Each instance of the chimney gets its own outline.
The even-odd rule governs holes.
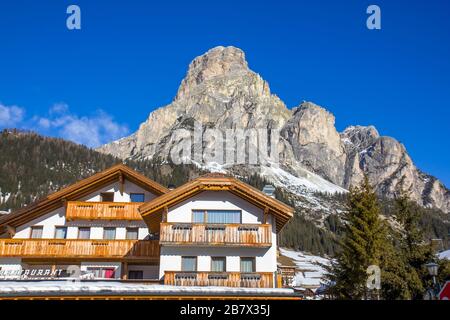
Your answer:
[[[263,189],[262,188],[263,193],[264,193],[270,197],[275,198],[275,187],[272,185],[265,185]]]

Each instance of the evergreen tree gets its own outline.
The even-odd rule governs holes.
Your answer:
[[[431,245],[425,244],[423,234],[420,228],[420,213],[417,209],[417,205],[413,204],[406,191],[401,190],[396,198],[395,204],[395,212],[394,217],[401,227],[398,238],[400,253],[405,261],[409,277],[406,279],[409,290],[410,290],[411,298],[418,299],[422,298],[425,288],[425,284],[427,277],[427,272],[424,266],[427,262],[431,261],[433,257]]]
[[[345,229],[343,238],[341,242],[341,250],[338,254],[336,260],[331,264],[329,278],[334,284],[330,289],[330,293],[335,297],[339,299],[358,299],[367,298],[369,293],[366,286],[367,276],[367,268],[371,265],[375,265],[380,266],[382,254],[386,243],[386,229],[384,224],[380,218],[380,210],[376,194],[370,185],[367,177],[365,177],[360,186],[350,189],[348,197],[348,206],[347,210],[344,214]]]

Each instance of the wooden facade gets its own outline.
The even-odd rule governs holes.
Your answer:
[[[161,223],[160,234],[160,243],[166,245],[181,245],[185,244],[192,245],[228,245],[247,246],[270,247],[272,243],[271,234],[271,226],[268,224],[205,224],[179,223]]]
[[[267,272],[239,273],[241,272],[194,272],[172,271],[165,271],[164,278],[164,285],[185,286],[217,286],[236,287],[259,288],[273,288],[273,273]]]
[[[76,239],[72,240],[62,239],[0,239],[0,257],[42,258],[97,258],[142,259],[159,258],[160,250],[158,240],[82,240]]]
[[[67,203],[66,218],[68,221],[75,220],[95,220],[99,219],[104,220],[143,220],[137,208],[144,203],[132,202],[90,202],[70,201]]]

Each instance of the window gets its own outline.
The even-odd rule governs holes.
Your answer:
[[[67,227],[61,226],[59,227],[55,227],[55,239],[66,239],[67,231]]]
[[[114,193],[112,192],[104,192],[106,193],[101,193],[100,195],[102,203],[103,202],[114,202]]]
[[[197,257],[189,256],[183,256],[182,259],[181,271],[185,271],[187,272],[192,271],[196,271],[197,269]]]
[[[143,279],[143,271],[141,270],[130,270],[128,274],[128,279],[132,279],[130,280],[137,279]]]
[[[211,257],[211,271],[214,272],[225,272],[226,270],[226,257]]]
[[[43,226],[32,226],[31,229],[30,238],[34,239],[38,239],[42,238],[43,230]]]
[[[88,267],[87,269],[88,273],[93,274],[94,278],[109,279],[115,278],[115,268],[111,267],[104,268],[100,267]]]
[[[193,210],[192,215],[192,222],[195,223],[221,224],[241,224],[241,210]]]
[[[90,227],[79,227],[78,232],[78,239],[90,239]]]
[[[116,228],[112,227],[105,227],[103,231],[103,239],[106,240],[115,240],[116,236]]]
[[[145,195],[142,193],[131,193],[130,196],[130,201],[133,202],[144,202],[145,200]]]
[[[126,228],[126,239],[132,240],[136,240],[138,239],[138,235],[139,229],[137,228]]]
[[[241,272],[246,273],[256,272],[255,271],[255,258],[251,257],[241,257],[240,264],[240,268]]]
[[[205,223],[205,211],[195,210],[192,213],[192,222],[195,223]]]

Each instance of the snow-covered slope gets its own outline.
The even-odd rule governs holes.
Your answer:
[[[440,252],[438,256],[439,256],[439,259],[445,259],[450,260],[450,250],[445,251],[441,252]]]
[[[292,286],[295,287],[316,289],[322,285],[325,281],[324,277],[325,273],[324,265],[329,265],[330,260],[322,257],[311,255],[296,251],[280,248],[280,254],[285,257],[289,258],[296,265],[297,269],[296,275],[293,282]]]

